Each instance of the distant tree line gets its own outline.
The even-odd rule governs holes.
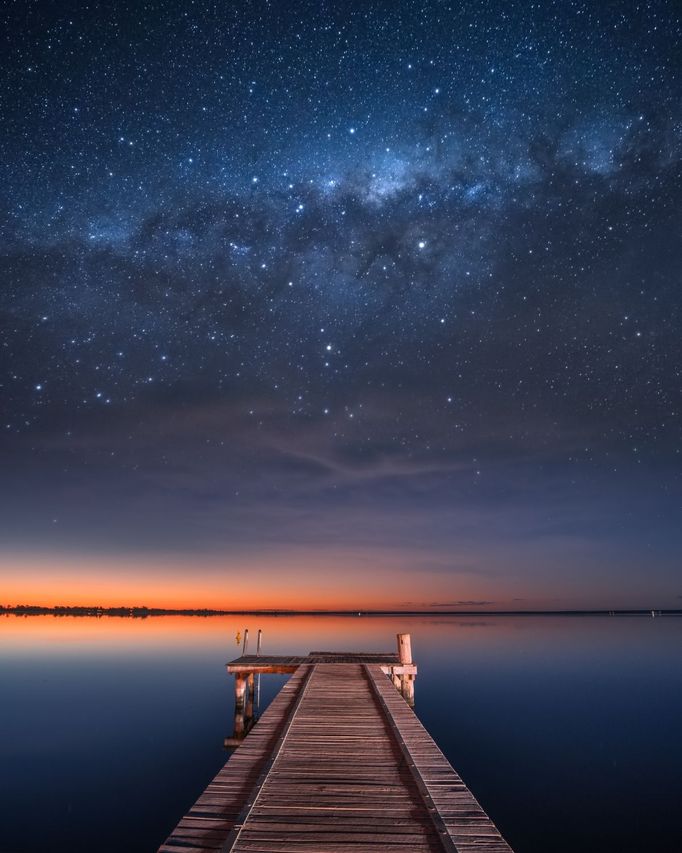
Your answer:
[[[125,607],[75,606],[67,606],[63,605],[50,607],[38,605],[16,604],[18,605],[0,605],[0,615],[11,614],[18,616],[41,615],[66,616],[80,616],[142,618],[146,618],[150,616],[175,615],[209,616],[218,615],[225,615],[228,611],[203,608],[204,609],[181,609],[151,608],[144,606]]]

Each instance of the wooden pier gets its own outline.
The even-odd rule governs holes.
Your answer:
[[[248,706],[253,699],[253,675],[268,672],[292,672],[288,681],[209,786],[159,849],[160,853],[206,853],[210,851],[250,853],[421,853],[427,851],[510,853],[510,847],[418,720],[408,702],[413,701],[416,666],[412,663],[406,634],[397,654],[313,652],[303,658],[243,656],[227,665],[235,675],[236,715],[249,717]]]

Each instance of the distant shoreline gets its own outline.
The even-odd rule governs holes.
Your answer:
[[[682,616],[682,609],[653,609],[643,608],[621,609],[554,609],[518,610],[331,610],[237,609],[209,609],[203,608],[189,609],[150,608],[143,606],[126,607],[60,606],[25,605],[0,605],[0,615],[30,616],[47,615],[58,617],[71,616],[100,618],[105,617],[132,618],[142,619],[151,617],[176,615],[205,617],[237,615],[248,616],[333,616],[354,617],[459,616],[645,616]]]

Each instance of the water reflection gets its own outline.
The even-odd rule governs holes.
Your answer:
[[[253,639],[262,628],[262,654],[305,654],[314,649],[393,651],[396,633],[409,632],[419,673],[418,716],[519,853],[575,851],[681,851],[682,837],[677,814],[682,797],[682,737],[682,619],[622,617],[437,617],[164,617],[142,620],[4,616],[0,620],[0,732],[0,800],[3,804],[2,852],[31,853],[42,848],[48,836],[52,850],[90,850],[95,836],[98,851],[153,851],[225,761],[226,718],[234,707],[234,685],[224,663],[240,655],[245,627]],[[240,739],[287,678],[271,674],[262,680],[259,704],[256,681],[252,708],[245,700],[242,719],[229,717],[233,738]],[[40,833],[26,832],[40,813]]]

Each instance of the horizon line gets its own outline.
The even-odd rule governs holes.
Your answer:
[[[354,608],[336,609],[287,609],[269,608],[239,609],[207,608],[176,608],[150,607],[143,605],[123,605],[103,607],[99,605],[61,605],[17,604],[13,605],[0,605],[0,614],[33,615],[44,615],[55,614],[91,616],[153,616],[176,615],[216,616],[235,615],[292,616],[453,616],[469,615],[473,616],[572,615],[682,615],[682,608],[654,608],[646,607],[624,608],[576,608],[508,609],[504,610],[468,609],[429,610],[419,609],[358,609]]]

